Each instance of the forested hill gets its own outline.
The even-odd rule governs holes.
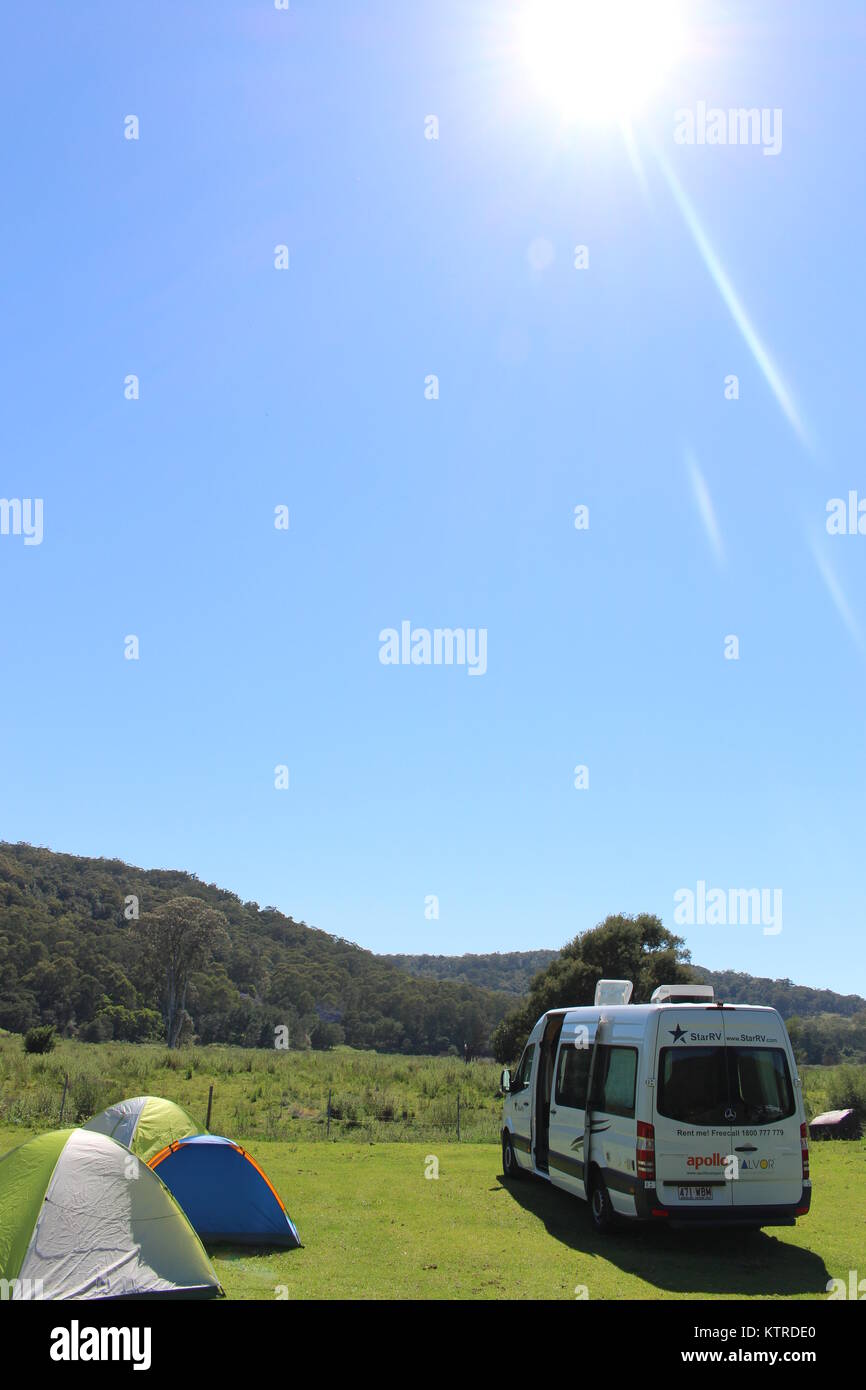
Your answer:
[[[866,1012],[866,998],[855,994],[843,995],[830,990],[794,984],[790,979],[772,979],[731,971],[713,971],[694,965],[697,978],[714,986],[716,997],[732,1003],[766,1004],[775,1007],[784,1018],[796,1017],[807,1018],[829,1013],[849,1017]]]
[[[797,985],[788,979],[772,979],[731,971],[713,971],[693,965],[696,979],[713,984],[717,998],[728,1002],[770,1005],[778,1009],[783,1018],[798,1017],[804,1019],[830,1013],[850,1017],[866,1012],[866,999],[856,994],[844,995],[829,990]],[[527,992],[532,977],[560,954],[557,950],[540,950],[497,954],[465,954],[457,956],[409,955],[388,955],[381,958],[417,976],[470,982],[475,985],[519,995]]]
[[[181,895],[196,897],[225,915],[227,939],[215,947],[213,961],[194,975],[187,1005],[191,1020],[186,1034],[207,1042],[273,1046],[275,1027],[288,1026],[291,1046],[326,1046],[343,1041],[353,1046],[411,1053],[461,1051],[467,1040],[476,1052],[486,1051],[492,1030],[527,991],[530,980],[559,954],[551,950],[463,956],[378,956],[344,940],[178,871],[139,869],[115,860],[76,857],[26,845],[0,842],[0,1027],[20,1033],[42,1022],[88,1042],[119,1038],[136,1042],[162,1036],[159,981],[148,976],[140,933],[124,913],[134,897],[143,916]],[[798,1016],[811,1060],[832,1055],[826,1032],[832,1015],[834,1047],[843,1017],[863,1027],[866,1000],[777,980],[694,968],[698,977],[715,984],[717,996],[731,1001],[774,1004],[786,1019]]]
[[[465,954],[457,956],[387,954],[379,958],[420,977],[457,981],[521,996],[528,992],[531,980],[538,972],[544,970],[559,954],[559,950],[539,950],[534,951],[481,954]]]
[[[225,915],[228,940],[215,950],[213,962],[195,975],[188,1003],[192,1031],[201,1041],[273,1046],[276,1026],[287,1025],[292,1046],[324,1046],[343,1041],[353,1046],[411,1053],[461,1051],[466,1040],[478,1051],[485,1049],[491,1030],[513,1003],[513,998],[459,982],[414,977],[352,943],[293,920],[272,907],[264,908],[181,871],[137,869],[116,860],[82,858],[24,844],[0,843],[0,1028],[21,1032],[39,1023],[53,1023],[60,1031],[94,1042],[116,1037],[134,1041],[161,1036],[159,985],[147,976],[139,933],[124,913],[135,896],[142,916],[178,896],[194,896]]]

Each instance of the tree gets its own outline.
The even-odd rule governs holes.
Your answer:
[[[152,970],[161,982],[162,1009],[167,1045],[171,1048],[178,1047],[187,1017],[186,1002],[192,973],[210,961],[215,946],[228,942],[226,919],[222,913],[207,906],[202,900],[187,896],[178,896],[170,899],[165,905],[140,918],[139,929]]]
[[[567,1006],[592,1005],[596,982],[602,978],[631,979],[634,985],[633,1002],[647,1002],[658,984],[690,981],[692,977],[689,952],[684,949],[684,940],[668,931],[656,915],[642,913],[634,916],[612,913],[594,928],[576,936],[550,965],[533,978],[527,1000],[505,1018],[493,1032],[492,1043],[496,1059],[504,1063],[516,1059],[520,1047],[537,1019],[549,1009]]]
[[[828,1079],[827,1092],[831,1108],[844,1108],[853,1107],[856,1119],[862,1124],[866,1121],[866,1079],[861,1068],[848,1064],[840,1066]]]
[[[317,1019],[310,1033],[311,1047],[316,1050],[329,1050],[333,1047],[343,1043],[345,1036],[344,1029],[337,1023]]]
[[[32,1028],[24,1035],[24,1050],[29,1054],[44,1054],[52,1051],[56,1043],[56,1037],[53,1026],[49,1024]]]

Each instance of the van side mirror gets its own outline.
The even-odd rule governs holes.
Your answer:
[[[505,1068],[501,1073],[500,1088],[503,1093],[509,1093],[511,1084],[510,1073],[509,1069]]]

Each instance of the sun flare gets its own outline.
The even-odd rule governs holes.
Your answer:
[[[539,93],[557,107],[563,119],[596,121],[629,120],[649,102],[683,54],[687,44],[680,0],[529,0],[520,20],[519,45]]]

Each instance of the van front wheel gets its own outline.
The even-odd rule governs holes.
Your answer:
[[[599,1234],[606,1234],[613,1228],[615,1221],[615,1215],[606,1186],[600,1174],[596,1174],[593,1181],[590,1196],[590,1210],[593,1227]]]
[[[521,1171],[518,1165],[512,1141],[507,1131],[502,1137],[502,1154],[503,1172],[506,1179],[514,1181],[521,1177]]]

